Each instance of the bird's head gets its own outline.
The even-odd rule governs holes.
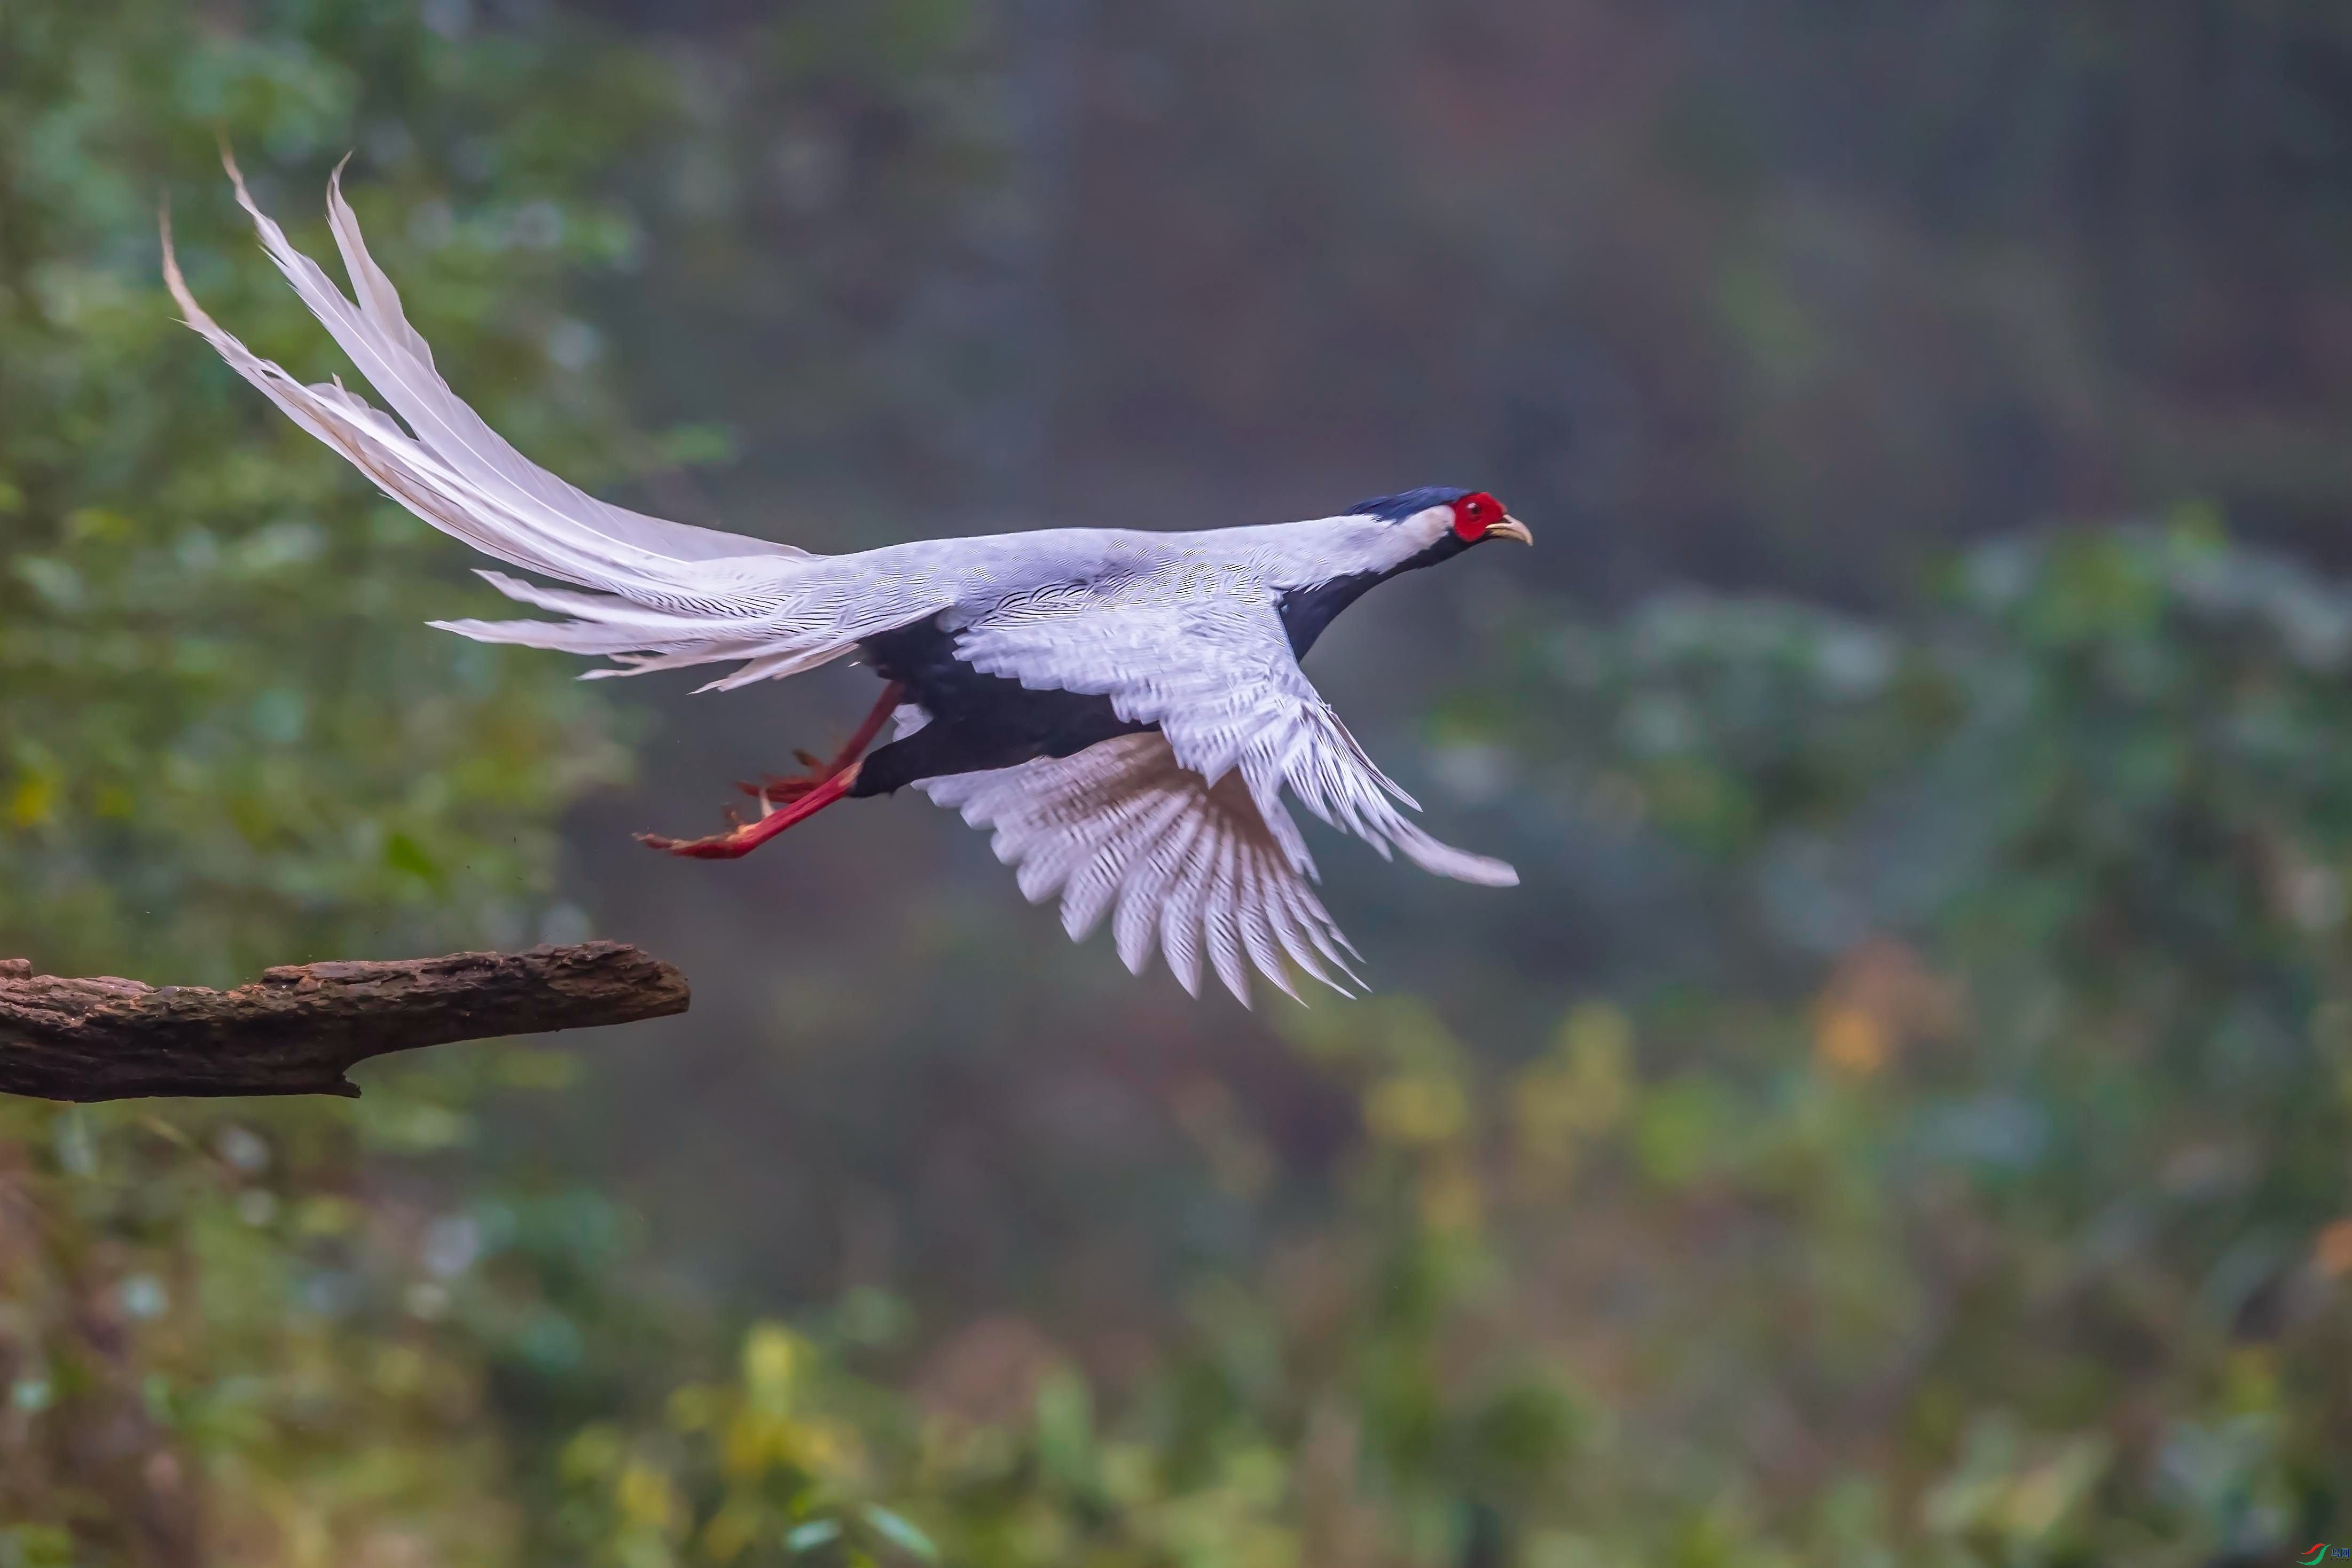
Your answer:
[[[1532,532],[1490,493],[1449,487],[1425,487],[1358,502],[1348,510],[1357,547],[1370,555],[1373,569],[1387,574],[1433,564],[1489,540],[1505,539],[1532,544]]]
[[[1489,493],[1448,487],[1426,487],[1358,502],[1340,516],[1293,525],[1311,545],[1294,562],[1299,579],[1284,586],[1279,607],[1295,653],[1303,656],[1334,617],[1374,584],[1408,571],[1439,563],[1489,539],[1507,539],[1532,544],[1532,532]]]

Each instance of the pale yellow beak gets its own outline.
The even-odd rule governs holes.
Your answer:
[[[1507,514],[1503,521],[1488,527],[1481,539],[1507,538],[1530,546],[1534,542],[1532,533],[1526,523]]]

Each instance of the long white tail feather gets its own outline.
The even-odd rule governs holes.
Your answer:
[[[429,347],[405,319],[396,289],[365,249],[355,216],[340,191],[341,165],[329,182],[331,227],[359,298],[355,306],[312,260],[292,247],[278,225],[257,207],[232,159],[227,164],[238,202],[255,222],[266,251],[337,342],[430,451],[481,494],[498,500],[516,521],[582,552],[621,580],[593,584],[625,592],[625,584],[655,585],[677,563],[758,556],[808,559],[808,552],[793,547],[657,519],[598,500],[524,458],[454,394],[434,368]],[[698,579],[662,584],[692,591]]]
[[[434,368],[429,347],[405,319],[394,287],[368,254],[354,215],[333,181],[329,202],[331,228],[359,299],[348,299],[257,205],[232,160],[226,163],[239,203],[254,221],[265,251],[308,306],[410,428],[335,381],[308,385],[250,350],[204,311],[186,286],[163,225],[164,280],[190,326],[300,426],[345,457],[386,494],[428,523],[508,564],[599,592],[572,595],[487,574],[509,597],[576,617],[567,623],[455,621],[434,624],[479,640],[606,656],[616,662],[589,679],[740,660],[747,667],[712,685],[729,687],[813,668],[849,652],[861,637],[936,611],[936,595],[855,607],[845,604],[835,560],[783,544],[668,521],[600,501],[523,458],[455,395]]]

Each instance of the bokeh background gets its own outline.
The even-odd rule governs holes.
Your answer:
[[[0,1565],[1080,1564],[1107,1568],[1984,1568],[2279,1563],[2352,1528],[2352,13],[2318,0],[0,0],[0,949],[51,971],[226,984],[268,963],[610,935],[643,942],[694,976],[691,1016],[617,1032],[375,1062],[359,1102],[0,1103]],[[709,826],[730,784],[841,734],[871,695],[859,671],[696,699],[684,677],[581,687],[562,657],[461,643],[421,624],[497,605],[466,559],[289,425],[177,323],[159,285],[155,210],[167,199],[195,290],[257,348],[316,380],[344,365],[257,253],[218,172],[219,137],[314,255],[332,163],[453,384],[536,458],[642,508],[832,551],[992,527],[1276,521],[1420,482],[1494,489],[1540,539],[1382,590],[1318,647],[1311,672],[1447,837],[1515,860],[1516,891],[1451,886],[1327,839],[1328,901],[1368,954],[1370,998],[1194,1002],[1024,904],[981,836],[917,799],[859,805],[734,866],[662,860],[627,835]]]

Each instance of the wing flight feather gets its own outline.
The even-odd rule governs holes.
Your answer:
[[[1179,762],[1163,735],[1145,731],[1105,742],[1066,759],[1040,759],[1005,769],[929,779],[915,785],[937,803],[958,810],[971,825],[992,829],[997,857],[1015,868],[1020,889],[1034,903],[1061,894],[1064,928],[1081,941],[1108,914],[1121,962],[1139,974],[1157,947],[1187,991],[1199,994],[1204,956],[1219,979],[1245,1004],[1251,999],[1244,960],[1286,994],[1297,996],[1285,962],[1344,994],[1356,979],[1344,955],[1353,951],[1287,855],[1253,795],[1237,775],[1213,784]]]
[[[1315,816],[1372,844],[1385,858],[1392,847],[1432,873],[1488,886],[1516,885],[1517,874],[1507,863],[1444,845],[1404,816],[1398,807],[1418,805],[1376,766],[1296,663],[1271,595],[1244,581],[1227,578],[1211,591],[1121,592],[1095,597],[1032,598],[975,619],[958,637],[958,655],[984,672],[1017,679],[1025,685],[1108,696],[1122,720],[1160,724],[1178,761],[1213,783],[1238,773],[1296,871],[1313,875],[1307,848],[1279,799],[1286,787]]]

